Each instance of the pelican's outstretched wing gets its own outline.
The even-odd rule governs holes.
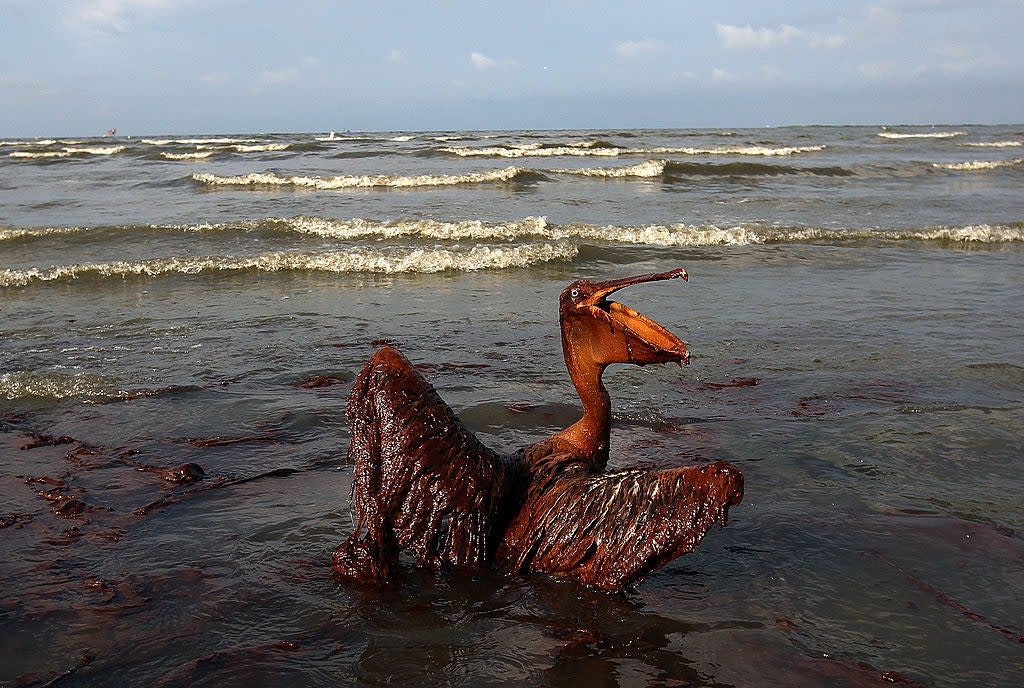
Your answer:
[[[469,432],[431,386],[398,351],[387,346],[374,354],[358,375],[349,398],[347,413],[352,435],[348,458],[354,463],[353,504],[358,520],[354,534],[334,552],[334,568],[341,576],[360,581],[390,579],[401,549],[412,550],[418,565],[434,568],[483,566],[490,561],[511,513],[518,504],[519,475],[515,464],[487,448]]]
[[[659,470],[627,470],[610,474],[568,470],[541,490],[530,491],[522,508],[507,530],[498,557],[519,573],[544,572],[574,578],[586,584],[608,590],[621,590],[630,583],[695,548],[716,520],[725,521],[728,507],[742,501],[743,477],[738,468],[725,461],[702,465]]]

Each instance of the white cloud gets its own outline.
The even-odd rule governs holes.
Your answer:
[[[891,62],[875,62],[871,63],[865,63],[858,66],[858,72],[863,76],[869,79],[879,79],[884,78],[892,74],[895,70],[895,65]]]
[[[887,8],[879,7],[869,7],[867,14],[867,20],[869,25],[878,29],[889,30],[901,25],[903,17],[899,12]]]
[[[838,34],[825,34],[814,32],[810,32],[805,34],[809,46],[813,49],[822,49],[829,50],[837,48],[843,45],[846,41],[846,36]]]
[[[470,56],[471,61],[476,68],[481,70],[495,67],[497,63],[495,60],[477,52],[473,52]]]
[[[63,20],[65,26],[78,31],[88,32],[93,31],[107,31],[122,32],[126,31],[131,20],[143,13],[178,8],[188,3],[174,0],[77,0],[64,5]]]
[[[225,72],[212,72],[204,75],[200,77],[200,81],[205,84],[212,85],[222,85],[228,83],[231,79],[229,74]]]
[[[621,43],[616,46],[616,51],[620,56],[630,58],[641,56],[647,54],[653,54],[665,51],[665,46],[660,42],[653,40],[643,40],[639,41],[629,41]]]
[[[1007,66],[1006,60],[990,48],[986,47],[979,48],[970,44],[955,42],[949,42],[935,47],[930,51],[937,54],[942,58],[939,68],[944,74],[958,76],[973,72],[982,72]]]
[[[273,69],[264,70],[258,74],[258,80],[263,83],[268,84],[285,84],[294,83],[302,80],[308,71],[320,65],[320,59],[308,55],[301,58],[298,66],[289,66]]]
[[[711,76],[714,81],[725,82],[737,80],[737,77],[729,71],[715,67],[711,71]]]
[[[723,24],[716,24],[716,30],[726,49],[768,48],[785,44],[804,33],[792,25],[781,25],[778,29],[764,28],[754,28],[749,25],[743,27]]]
[[[288,67],[262,71],[259,75],[259,80],[264,83],[271,84],[283,84],[296,82],[301,78],[302,74],[300,69],[296,67]]]
[[[724,24],[716,24],[716,31],[726,49],[766,49],[785,45],[795,40],[803,40],[811,49],[834,49],[845,43],[846,37],[840,34],[827,34],[816,32],[809,32],[785,23],[774,29],[765,27],[757,28],[747,25],[742,27]]]

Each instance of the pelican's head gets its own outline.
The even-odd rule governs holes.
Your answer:
[[[682,267],[667,272],[647,274],[602,282],[579,280],[566,287],[560,295],[560,319],[564,352],[568,366],[588,362],[603,367],[612,363],[631,363],[639,365],[673,362],[683,365],[689,363],[689,353],[684,342],[660,324],[627,306],[607,298],[617,291],[635,284],[673,279],[688,280],[687,272]]]

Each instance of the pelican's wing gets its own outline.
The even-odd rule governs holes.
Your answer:
[[[358,580],[386,580],[397,563],[399,549],[412,550],[419,565],[435,568],[481,566],[490,561],[505,525],[518,479],[514,464],[484,446],[469,432],[431,386],[398,351],[386,346],[373,356],[358,375],[349,398],[347,413],[352,435],[348,458],[354,463],[353,506],[358,519],[355,533],[335,551],[334,566],[340,574]]]
[[[609,590],[621,590],[630,583],[695,548],[716,520],[725,521],[728,507],[742,500],[743,480],[740,470],[727,462],[650,471],[630,470],[613,473],[568,473],[529,497],[507,531],[498,556],[519,572],[544,572],[574,578],[586,584]]]

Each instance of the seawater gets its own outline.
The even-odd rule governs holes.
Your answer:
[[[872,685],[889,679],[933,686],[1015,686],[1024,681],[1024,483],[1023,478],[1024,126],[810,127],[719,130],[225,134],[0,141],[0,573],[0,685],[223,685],[286,682],[290,685]],[[663,466],[727,458],[743,468],[747,498],[697,551],[659,570],[627,595],[611,596],[543,577],[432,574],[409,567],[402,583],[383,589],[348,589],[329,576],[329,553],[352,530],[345,402],[349,385],[366,358],[384,341],[399,346],[486,444],[510,453],[575,421],[578,404],[561,361],[556,302],[561,287],[579,277],[606,279],[683,266],[691,282],[642,285],[616,295],[687,339],[693,355],[690,367],[615,367],[605,376],[614,401],[613,466]],[[204,480],[181,486],[162,480],[158,470],[189,462],[203,466]]]

